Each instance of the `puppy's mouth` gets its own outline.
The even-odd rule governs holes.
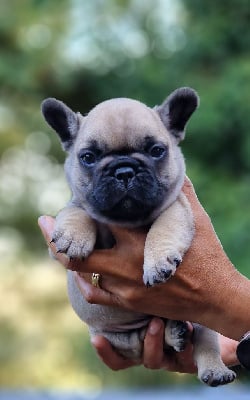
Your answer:
[[[119,222],[135,222],[139,220],[146,219],[151,212],[152,212],[154,208],[152,206],[146,205],[139,201],[129,196],[125,196],[119,201],[112,206],[114,207],[101,211],[102,215],[112,220]]]
[[[88,198],[88,201],[95,213],[109,221],[125,224],[126,222],[130,224],[142,224],[147,222],[151,215],[162,203],[165,194],[165,190],[159,184],[156,180],[148,177],[148,181],[144,175],[144,184],[141,184],[140,179],[136,178],[132,179],[129,184],[121,184],[112,179],[105,182],[99,183]]]

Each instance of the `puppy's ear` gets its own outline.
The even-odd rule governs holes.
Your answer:
[[[68,150],[70,148],[79,128],[79,115],[74,112],[62,102],[54,98],[46,98],[42,103],[41,107],[42,113],[44,117],[47,122],[58,134],[61,140],[64,150]]]
[[[192,89],[188,87],[184,87],[178,89],[171,93],[169,97],[166,99],[162,105],[157,107],[156,110],[159,114],[162,121],[170,133],[172,133],[176,138],[178,142],[184,139],[185,133],[185,126],[192,114],[199,105],[199,98],[196,92]]]

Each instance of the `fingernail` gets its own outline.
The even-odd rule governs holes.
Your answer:
[[[155,335],[159,333],[161,329],[161,325],[160,321],[153,320],[150,324],[149,328],[149,332],[151,335]]]
[[[46,216],[40,216],[38,219],[38,225],[39,225],[41,229],[46,230],[47,226],[47,220]]]
[[[96,345],[98,342],[98,336],[97,339],[95,335],[94,337],[92,337],[91,336],[90,341],[93,346],[97,346]]]

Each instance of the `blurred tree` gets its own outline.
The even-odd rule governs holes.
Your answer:
[[[242,0],[236,3],[234,0],[217,2],[213,0],[203,5],[196,0],[184,0],[187,12],[186,36],[188,44],[183,51],[181,56],[186,69],[190,70],[192,75],[198,77],[202,104],[199,116],[199,121],[194,126],[191,146],[201,161],[229,170],[234,174],[241,174],[249,171],[250,164],[250,153],[249,132],[250,128],[249,101],[249,94],[248,87],[250,83],[249,69],[250,65],[249,50],[250,41],[249,20],[249,4],[246,0]]]

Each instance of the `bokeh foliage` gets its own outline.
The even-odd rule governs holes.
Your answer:
[[[249,2],[245,0],[212,1],[185,0],[181,1],[161,0],[95,0],[91,1],[71,0],[51,1],[45,0],[0,1],[0,228],[2,304],[7,304],[0,313],[0,384],[17,386],[46,385],[98,385],[119,383],[138,384],[146,379],[148,384],[178,381],[189,378],[146,371],[142,368],[118,373],[110,372],[96,359],[81,325],[70,310],[66,299],[65,278],[53,264],[56,274],[49,269],[46,250],[36,224],[37,216],[44,213],[56,214],[70,196],[64,178],[62,164],[64,156],[56,137],[45,124],[40,113],[40,102],[49,95],[63,100],[73,109],[85,113],[96,104],[111,97],[132,97],[152,105],[159,104],[171,91],[180,86],[191,86],[197,90],[201,99],[200,107],[189,124],[186,139],[182,145],[187,164],[187,173],[192,179],[202,202],[209,213],[225,249],[236,266],[246,275],[250,277],[250,213],[249,209],[250,189],[250,55]]]

